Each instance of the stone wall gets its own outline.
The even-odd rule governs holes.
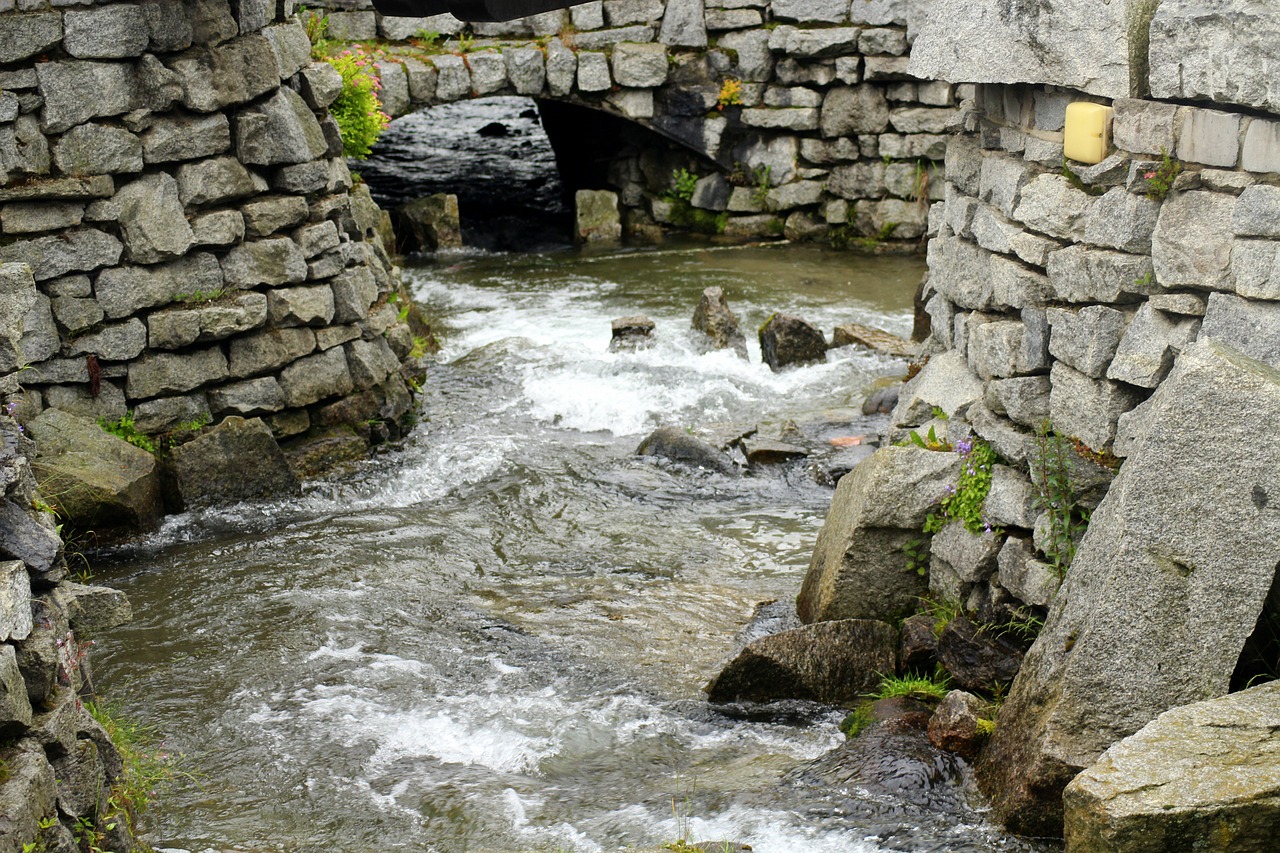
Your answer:
[[[139,431],[155,435],[217,422],[229,416],[264,418],[279,440],[378,418],[395,425],[411,402],[398,366],[414,342],[389,297],[398,285],[376,230],[382,217],[363,187],[353,188],[334,121],[327,114],[335,71],[310,60],[308,39],[290,4],[251,0],[162,1],[0,4],[0,281],[8,311],[21,310],[23,331],[16,347],[0,347],[0,375],[22,367],[16,415],[28,423],[46,406],[113,422],[131,411]]]
[[[934,535],[927,573],[917,573],[921,523],[956,484],[957,453],[908,446],[888,448],[841,482],[800,599],[804,619],[887,618],[908,614],[917,594],[957,603],[974,619],[999,625],[1017,613],[1043,615],[1044,625],[1016,676],[976,770],[1000,820],[1022,834],[1062,834],[1064,786],[1109,747],[1172,707],[1220,696],[1276,674],[1280,660],[1269,632],[1279,614],[1280,522],[1272,495],[1280,450],[1272,423],[1280,392],[1280,117],[1268,79],[1274,57],[1255,33],[1280,29],[1280,14],[1251,2],[1112,3],[1108,13],[1147,27],[1140,53],[1114,74],[1083,56],[1118,33],[1087,16],[1099,3],[1028,3],[1012,18],[1007,4],[943,2],[917,40],[911,70],[977,84],[973,101],[963,105],[964,131],[947,140],[945,198],[929,211],[928,364],[904,387],[893,420],[893,439],[935,432],[961,451],[980,439],[1000,454],[982,513],[991,530],[974,533],[953,522]],[[1112,155],[1095,166],[1063,161],[1066,104],[1083,99],[1114,107]],[[1063,548],[1051,522],[1070,504],[1076,507],[1075,559],[1063,575],[1050,566]],[[1009,39],[1008,51],[955,40],[956,33]],[[1196,774],[1196,757],[1189,754],[1183,773]]]
[[[956,120],[957,95],[967,97],[970,88],[920,80],[908,73],[909,19],[930,4],[915,0],[599,0],[513,22],[465,25],[448,15],[425,18],[382,17],[367,0],[328,2],[330,34],[341,39],[381,39],[402,44],[381,67],[386,110],[395,117],[441,103],[488,95],[519,95],[574,104],[625,118],[678,143],[690,156],[685,160],[640,149],[599,153],[615,160],[605,184],[619,194],[631,233],[641,236],[656,225],[688,227],[690,219],[662,195],[671,188],[673,167],[686,165],[702,177],[690,204],[708,216],[693,218],[737,237],[776,236],[842,242],[852,237],[918,242],[924,233],[928,203],[941,198],[941,164],[947,127]],[[406,41],[421,31],[453,38],[429,52],[407,46]],[[741,84],[739,103],[719,105],[722,86],[730,79]],[[592,135],[590,113],[584,113],[573,129],[578,135]],[[453,53],[465,28],[466,52]]]
[[[106,731],[85,708],[80,694],[91,695],[89,650],[92,631],[121,624],[132,617],[128,602],[117,591],[70,582],[66,556],[52,516],[40,498],[32,471],[33,444],[16,421],[0,411],[0,850],[78,850],[77,839],[96,840],[98,848],[129,852],[140,849],[132,837],[133,819],[113,790],[123,776],[121,757]],[[12,317],[0,319],[0,342],[18,336]]]

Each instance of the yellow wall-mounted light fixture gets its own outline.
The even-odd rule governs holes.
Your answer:
[[[1091,165],[1099,163],[1106,157],[1111,141],[1111,123],[1113,111],[1111,107],[1089,102],[1072,102],[1066,108],[1064,142],[1064,155],[1067,159]]]

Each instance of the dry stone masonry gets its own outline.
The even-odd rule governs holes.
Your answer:
[[[595,0],[571,8],[504,23],[472,25],[476,39],[463,54],[450,53],[457,41],[430,55],[405,47],[380,66],[386,110],[394,117],[455,100],[491,95],[522,95],[595,109],[650,129],[678,145],[685,157],[659,157],[652,143],[632,152],[614,152],[607,187],[619,195],[628,234],[642,237],[657,225],[704,228],[739,238],[777,236],[844,243],[850,239],[917,241],[924,235],[929,201],[941,199],[945,131],[956,119],[957,88],[920,79],[908,73],[909,18],[929,5],[921,0]],[[425,18],[382,17],[364,0],[327,3],[330,34],[340,38],[402,42],[420,33],[459,34],[465,25],[448,15]],[[674,169],[687,165],[701,177],[689,201],[692,217],[666,196]],[[574,136],[594,134],[588,113],[570,129]],[[740,86],[731,103],[721,101],[726,80]]]
[[[0,342],[0,373],[21,369],[15,414],[29,424],[46,408],[113,422],[131,412],[137,430],[150,435],[193,430],[231,417],[261,419],[280,442],[337,430],[357,442],[349,427],[378,420],[394,426],[411,404],[399,365],[414,343],[391,296],[399,285],[377,232],[382,217],[363,186],[353,186],[327,106],[337,94],[330,67],[311,62],[308,37],[289,4],[252,0],[166,0],[143,3],[22,4],[0,6],[0,283],[5,315],[20,315],[19,337]]]

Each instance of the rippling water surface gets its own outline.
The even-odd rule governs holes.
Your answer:
[[[767,435],[787,421],[850,434],[868,428],[857,408],[874,377],[901,371],[903,364],[847,349],[831,351],[827,363],[775,374],[761,365],[754,340],[749,363],[727,353],[700,354],[688,333],[689,317],[703,287],[721,285],[749,331],[776,309],[796,312],[826,328],[851,319],[906,334],[920,261],[864,258],[796,247],[717,249],[694,247],[612,254],[456,255],[408,271],[418,298],[437,321],[444,348],[427,379],[422,422],[401,450],[309,486],[302,500],[178,516],[148,540],[100,560],[99,579],[128,591],[136,622],[99,637],[98,686],[166,734],[196,777],[179,781],[149,825],[162,846],[279,851],[595,851],[688,838],[740,838],[758,852],[1016,849],[967,809],[942,814],[844,786],[816,786],[793,772],[840,744],[835,710],[790,723],[733,720],[707,707],[701,693],[761,601],[794,596],[831,496],[802,467],[731,477],[666,467],[632,453],[645,433],[662,424],[701,429],[717,422],[759,422]],[[645,312],[657,321],[657,344],[637,354],[608,353],[611,317]]]

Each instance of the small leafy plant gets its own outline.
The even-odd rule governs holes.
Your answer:
[[[927,533],[937,533],[950,522],[959,521],[971,533],[979,534],[995,532],[983,515],[983,508],[991,487],[993,470],[998,457],[994,449],[980,438],[973,437],[963,439],[955,443],[954,450],[962,458],[962,467],[957,483],[947,488],[947,493],[941,500],[937,509],[929,514],[923,529]]]
[[[754,187],[751,198],[753,203],[758,206],[765,206],[771,184],[771,166],[761,165],[752,170],[752,175]]]
[[[341,92],[330,106],[330,112],[339,126],[345,156],[360,159],[366,159],[377,140],[390,123],[390,116],[383,111],[378,93],[382,88],[375,62],[375,56],[359,45],[353,45],[340,53],[323,58],[341,74],[343,84]]]
[[[1177,177],[1182,172],[1183,164],[1179,161],[1171,157],[1165,149],[1161,147],[1161,159],[1155,168],[1144,172],[1143,177],[1148,194],[1158,201],[1163,200],[1170,192]]]
[[[742,81],[736,78],[727,78],[722,83],[717,99],[717,109],[722,111],[728,106],[737,105],[741,105],[743,101],[742,99],[743,89]]]
[[[141,449],[153,454],[157,452],[158,446],[154,440],[137,429],[132,411],[128,412],[116,421],[111,421],[104,417],[99,417],[97,423],[103,430]]]
[[[1048,517],[1048,530],[1043,552],[1059,576],[1065,575],[1074,558],[1078,542],[1090,520],[1090,511],[1079,503],[1071,477],[1072,456],[1078,454],[1070,439],[1056,434],[1049,423],[1045,421],[1037,431],[1037,446],[1041,462],[1037,469],[1033,469],[1038,475],[1036,484],[1040,507]]]
[[[699,177],[686,169],[681,168],[672,173],[672,185],[667,193],[669,199],[675,201],[691,202]]]
[[[900,550],[907,560],[907,568],[922,577],[927,576],[930,567],[931,551],[931,536],[925,535],[921,537],[909,540],[901,546]]]

